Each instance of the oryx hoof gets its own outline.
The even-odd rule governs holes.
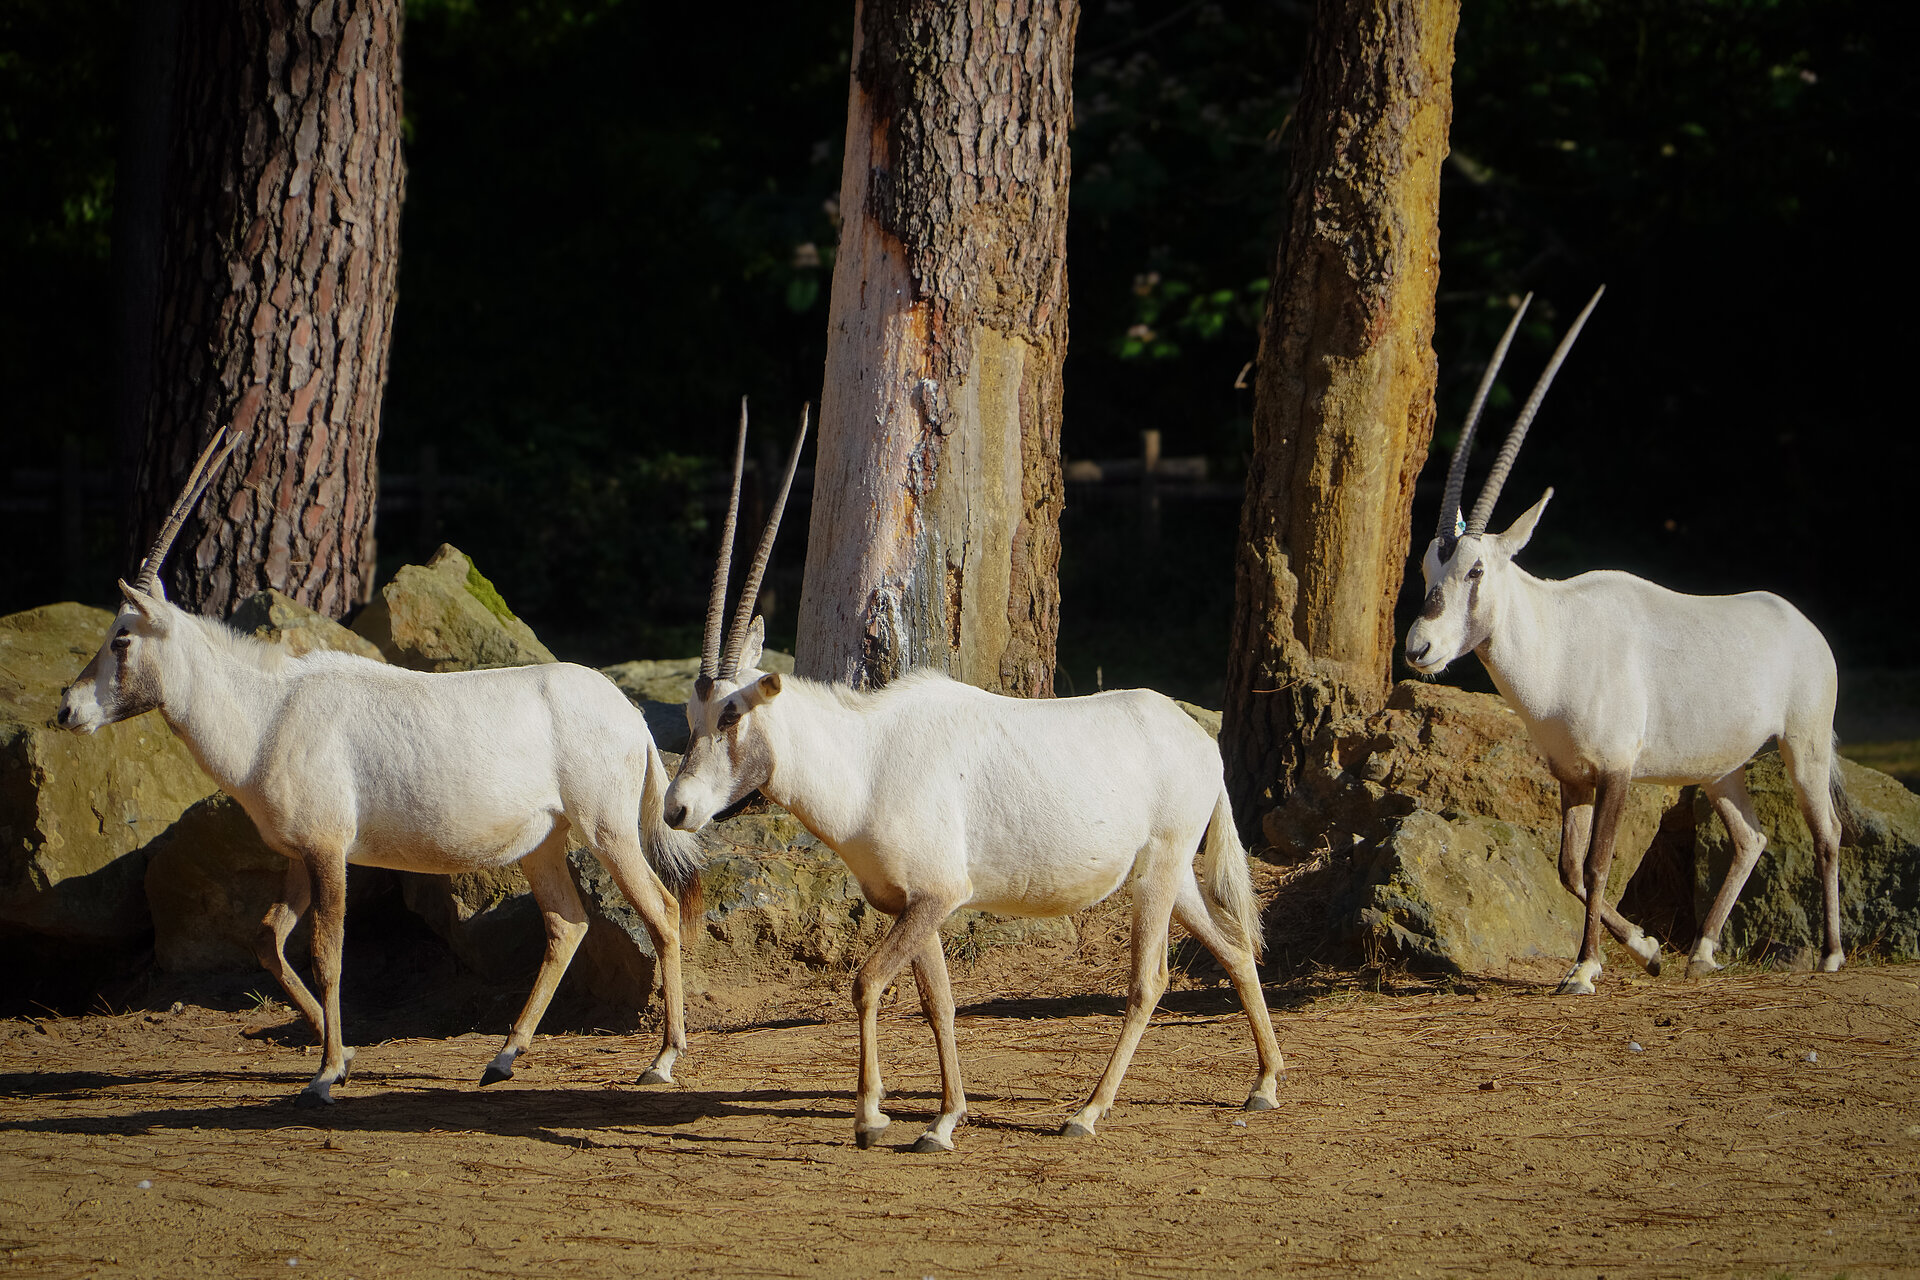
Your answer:
[[[1253,1112],[1277,1109],[1277,1101],[1257,1092],[1250,1095],[1243,1105],[1243,1110]]]
[[[1060,1136],[1070,1138],[1095,1138],[1095,1132],[1093,1128],[1077,1119],[1070,1119],[1063,1126],[1060,1132]]]
[[[673,1083],[673,1078],[668,1072],[656,1067],[650,1067],[639,1076],[636,1083],[640,1085],[650,1085],[669,1084]]]
[[[1700,979],[1720,971],[1724,967],[1711,960],[1703,960],[1699,958],[1691,958],[1688,963],[1685,974],[1688,979]]]
[[[861,1150],[871,1149],[889,1126],[890,1122],[871,1128],[863,1128],[856,1126],[855,1138],[857,1148]]]
[[[315,1109],[332,1105],[336,1102],[331,1096],[329,1084],[309,1084],[294,1100],[297,1107],[304,1109]]]
[[[1828,973],[1838,972],[1843,966],[1846,958],[1844,952],[1837,952],[1823,957],[1821,964],[1821,971]]]
[[[1596,989],[1591,981],[1584,978],[1570,977],[1561,982],[1555,991],[1555,995],[1573,995],[1577,994],[1590,995],[1596,994]]]
[[[516,1054],[504,1052],[490,1062],[483,1072],[479,1083],[483,1087],[512,1078],[514,1073],[512,1069]]]
[[[1661,975],[1663,966],[1662,960],[1657,956],[1646,962],[1645,971],[1651,977],[1657,978]]]
[[[924,1154],[946,1152],[953,1152],[953,1143],[930,1131],[922,1134],[909,1150],[914,1153]]]

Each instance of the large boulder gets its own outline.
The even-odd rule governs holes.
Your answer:
[[[601,669],[644,714],[657,744],[663,751],[678,752],[686,748],[689,736],[685,712],[701,664],[698,658],[630,661]],[[795,669],[792,655],[765,649],[760,662],[760,670],[790,675]]]
[[[449,545],[442,545],[426,566],[404,566],[354,620],[353,630],[376,646],[389,662],[416,670],[437,672],[531,665],[557,660],[526,624],[513,614],[492,584],[463,553]]]
[[[242,602],[227,620],[236,630],[266,642],[281,644],[298,657],[318,651],[344,652],[384,662],[384,657],[377,645],[328,616],[295,601],[273,588],[255,593]]]
[[[104,643],[113,614],[67,602],[0,618],[0,928],[90,942],[132,942],[152,927],[143,888],[150,843],[215,787],[157,713],[148,713],[84,736],[51,726],[61,692]]]
[[[217,792],[187,810],[169,830],[153,842],[145,876],[145,891],[153,922],[155,962],[172,973],[257,969],[255,946],[266,911],[277,901],[284,883],[287,860],[264,844],[251,818],[232,797]],[[288,955],[303,958],[309,950],[310,918],[303,920],[288,945]]]
[[[1497,697],[1409,680],[1397,686],[1380,712],[1330,721],[1309,744],[1309,764],[1288,804],[1265,815],[1262,828],[1269,850],[1282,859],[1321,859],[1331,881],[1329,935],[1369,957],[1391,958],[1450,971],[1480,971],[1544,957],[1573,958],[1583,910],[1558,880],[1558,853],[1561,821],[1558,788],[1518,717]],[[1635,785],[1622,818],[1609,877],[1609,897],[1617,900],[1680,794],[1675,788]]]
[[[403,899],[470,969],[494,982],[530,983],[545,950],[545,932],[541,914],[525,878],[515,864],[499,868],[454,874],[401,873]]]
[[[1841,862],[1842,936],[1849,953],[1909,958],[1920,956],[1920,798],[1889,776],[1840,759],[1849,810]],[[1721,955],[1753,959],[1818,957],[1825,944],[1822,887],[1812,840],[1778,752],[1768,750],[1747,766],[1746,781],[1767,845],[1730,916],[1722,938]],[[1695,787],[1689,812],[1693,820],[1693,905],[1696,918],[1704,918],[1732,860],[1731,840],[1705,794]]]

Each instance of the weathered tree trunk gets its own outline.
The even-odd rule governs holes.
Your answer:
[[[187,0],[182,4],[161,283],[147,419],[131,533],[131,553],[142,554],[201,444],[226,421],[245,436],[200,508],[210,519],[189,521],[163,576],[171,597],[187,608],[222,616],[254,590],[269,586],[336,618],[369,594],[374,572],[375,449],[392,319],[403,170],[400,149],[400,0]]]
[[[843,223],[835,273],[805,583],[799,613],[798,670],[817,677],[874,687],[911,668],[932,667],[984,688],[1031,696],[1050,696],[1058,621],[1061,371],[1067,338],[1066,230],[1072,46],[1078,0],[870,0],[857,13],[841,201]]]
[[[1448,146],[1452,50],[1459,0],[1321,0],[1310,41],[1297,125],[1288,214],[1261,341],[1250,466],[1236,564],[1236,603],[1221,743],[1238,818],[1244,826],[1285,797],[1298,781],[1305,743],[1331,716],[1378,706],[1390,685],[1394,606],[1407,556],[1412,492],[1432,437],[1436,372],[1432,335],[1437,281],[1439,174]]]

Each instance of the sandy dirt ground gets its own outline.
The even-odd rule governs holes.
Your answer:
[[[543,1035],[513,1081],[481,1091],[474,1083],[499,1037],[398,1037],[364,1045],[336,1106],[316,1114],[290,1104],[319,1059],[284,1009],[199,1007],[0,1022],[0,1276],[614,1276],[1194,1276],[1231,1274],[1807,1277],[1920,1275],[1920,966],[1858,966],[1836,975],[1730,971],[1709,982],[1608,978],[1600,997],[1555,999],[1533,978],[1364,986],[1350,974],[1297,979],[1268,988],[1289,1070],[1280,1110],[1248,1115],[1237,1108],[1255,1068],[1250,1034],[1224,988],[1174,991],[1146,1036],[1115,1110],[1090,1142],[1054,1136],[1101,1071],[1117,1030],[1118,998],[1009,998],[987,966],[955,976],[972,1113],[952,1155],[906,1153],[938,1098],[931,1038],[905,990],[882,1021],[893,1126],[884,1145],[863,1153],[851,1141],[856,1035],[840,981],[740,1011],[708,1002],[675,1086],[637,1088],[653,1036]]]

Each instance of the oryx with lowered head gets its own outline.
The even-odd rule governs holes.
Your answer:
[[[1478,388],[1452,458],[1438,527],[1422,562],[1427,598],[1405,641],[1406,662],[1428,677],[1470,651],[1477,654],[1507,702],[1517,711],[1560,785],[1563,815],[1559,870],[1564,884],[1587,908],[1577,962],[1558,988],[1561,993],[1591,993],[1602,967],[1601,930],[1611,931],[1653,975],[1660,971],[1660,945],[1603,901],[1618,823],[1632,781],[1702,786],[1728,829],[1736,853],[1689,960],[1690,977],[1715,970],[1719,934],[1765,844],[1744,781],[1744,766],[1769,739],[1776,739],[1819,856],[1825,899],[1824,969],[1834,972],[1843,964],[1838,887],[1841,797],[1832,726],[1837,690],[1835,659],[1820,632],[1786,600],[1765,591],[1718,597],[1683,595],[1623,572],[1597,570],[1563,581],[1537,579],[1515,564],[1552,494],[1552,489],[1502,533],[1488,533],[1489,518],[1532,418],[1600,294],[1598,290],[1561,341],[1505,440],[1470,516],[1460,508],[1473,428],[1527,303],[1518,308]]]
[[[132,584],[119,582],[123,603],[103,647],[64,693],[56,720],[64,728],[86,733],[155,708],[216,784],[241,804],[268,845],[289,859],[283,894],[264,919],[255,951],[323,1041],[324,1060],[299,1101],[322,1105],[348,1073],[354,1052],[344,1045],[338,998],[348,864],[447,874],[520,864],[542,913],[548,942],[532,992],[503,1049],[484,1070],[482,1085],[511,1076],[589,923],[565,862],[569,832],[594,851],[643,919],[660,961],[665,1009],[664,1044],[641,1082],[663,1082],[686,1045],[674,893],[686,904],[697,892],[700,857],[696,844],[661,821],[667,773],[641,712],[601,673],[571,663],[428,675],[333,651],[298,656],[168,603],[158,574],[176,534],[236,442],[225,428],[203,450]],[[313,967],[319,1000],[286,962],[285,940],[311,902]]]
[[[1030,700],[1000,696],[921,670],[871,693],[757,670],[762,626],[752,611],[801,445],[799,441],[758,547],[723,646],[722,628],[738,491],[725,525],[709,607],[702,667],[687,709],[692,740],[666,796],[666,821],[689,833],[758,788],[841,856],[870,903],[896,919],[859,970],[853,988],[862,1045],[854,1136],[866,1148],[885,1129],[876,1017],[882,992],[910,964],[937,1046],[943,1081],[942,1110],[912,1149],[946,1151],[967,1109],[954,1037],[954,1006],[938,928],[960,907],[1024,916],[1056,917],[1090,906],[1128,883],[1133,895],[1132,975],[1120,1041],[1091,1099],[1066,1122],[1063,1133],[1087,1137],[1111,1107],[1130,1059],[1166,984],[1170,917],[1209,948],[1229,973],[1254,1031],[1261,1069],[1245,1104],[1250,1111],[1273,1108],[1283,1066],[1254,963],[1264,940],[1245,853],[1235,831],[1216,745],[1169,699],[1148,691],[1111,692],[1074,699]],[[734,469],[738,477],[745,444],[744,423]]]

